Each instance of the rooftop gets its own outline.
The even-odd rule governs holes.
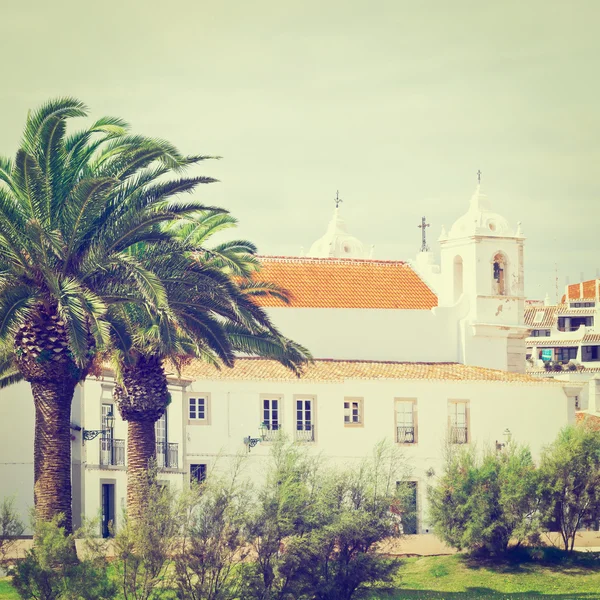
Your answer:
[[[260,272],[256,275],[257,279],[275,283],[289,292],[291,301],[288,306],[299,308],[341,308],[429,310],[438,304],[437,296],[408,264],[402,261],[391,261],[360,259],[322,258],[264,256],[259,258],[263,266]],[[255,299],[261,306],[284,307],[287,305],[275,298],[264,297]]]
[[[469,381],[519,383],[524,384],[539,384],[542,380],[527,375],[455,363],[436,363],[340,360],[320,359],[307,366],[301,378],[297,378],[293,373],[275,361],[257,358],[238,358],[233,369],[223,368],[219,370],[204,361],[195,360],[183,368],[182,376],[192,379],[240,381],[252,380],[341,382],[347,380],[396,380]],[[545,383],[557,383],[554,379]]]

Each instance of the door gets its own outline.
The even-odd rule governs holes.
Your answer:
[[[103,538],[111,537],[112,535],[110,530],[114,523],[114,509],[115,485],[103,483],[102,486],[102,520],[101,525]]]

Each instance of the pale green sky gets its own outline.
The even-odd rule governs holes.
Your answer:
[[[565,276],[576,282],[581,271],[590,279],[600,267],[598,252],[600,133],[600,0],[440,1],[241,0],[160,2],[37,0],[22,3],[0,0],[3,84],[0,90],[0,154],[14,154],[27,110],[56,95],[75,95],[88,104],[94,117],[111,113],[127,119],[138,132],[167,138],[186,152],[220,154],[224,160],[205,164],[204,171],[222,181],[198,192],[210,203],[226,207],[241,220],[239,235],[254,240],[266,254],[296,254],[324,233],[338,188],[349,229],[367,244],[376,244],[376,258],[409,259],[420,248],[419,217],[427,215],[435,241],[442,224],[449,225],[466,210],[480,167],[483,187],[497,209],[513,222],[521,219],[526,237],[526,292],[532,297],[554,296],[554,262],[559,265],[561,293]]]

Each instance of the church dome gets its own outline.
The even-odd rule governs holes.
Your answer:
[[[456,221],[452,226],[446,239],[456,239],[478,235],[484,236],[511,237],[515,236],[514,232],[506,218],[497,213],[492,211],[491,204],[486,195],[482,193],[480,185],[478,185],[471,199],[469,210]]]
[[[365,258],[365,250],[362,242],[348,233],[345,222],[341,217],[339,207],[335,206],[334,213],[325,235],[313,243],[308,254],[309,257],[320,258]]]

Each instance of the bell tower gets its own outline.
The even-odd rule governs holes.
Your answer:
[[[524,325],[524,237],[519,223],[515,231],[504,217],[492,210],[491,203],[483,192],[479,182],[471,199],[468,211],[455,222],[448,233],[443,231],[440,238],[442,285],[440,291],[440,304],[447,306],[455,305],[459,315],[459,358],[464,363],[518,372],[525,372],[525,339],[529,330]]]

